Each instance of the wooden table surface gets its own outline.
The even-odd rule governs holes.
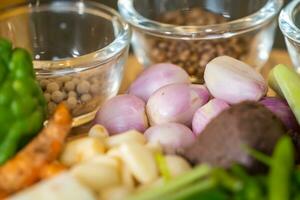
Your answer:
[[[127,89],[129,85],[133,82],[139,73],[143,70],[142,66],[133,55],[130,55],[125,65],[124,71],[124,75],[123,80],[121,84],[120,91],[119,93],[124,93]],[[273,50],[268,61],[262,71],[263,76],[266,77],[271,68],[278,64],[284,64],[290,66],[292,66],[291,61],[289,57],[287,52],[282,50]],[[86,133],[91,126],[90,122],[89,124],[83,125],[79,127],[73,128],[72,133],[78,135],[76,134]],[[272,96],[275,93],[271,90],[270,89],[268,95]]]

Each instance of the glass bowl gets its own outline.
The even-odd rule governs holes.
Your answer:
[[[37,77],[48,103],[48,109],[50,114],[60,102],[65,102],[70,109],[74,118],[74,126],[87,122],[92,119],[98,107],[107,99],[117,94],[123,74],[123,67],[128,55],[131,32],[129,25],[123,21],[117,12],[101,4],[87,1],[82,2],[62,1],[53,1],[49,3],[22,4],[0,11],[0,36],[8,38],[12,41],[15,46],[26,48],[32,53]]]
[[[118,0],[118,6],[119,10],[124,19],[133,26],[133,31],[132,43],[134,52],[140,62],[146,67],[154,63],[163,62],[170,62],[178,65],[184,68],[190,74],[192,82],[203,83],[203,74],[206,64],[215,57],[222,55],[227,55],[245,61],[257,69],[260,70],[268,58],[273,44],[276,25],[276,17],[283,3],[283,0],[177,0]]]
[[[285,42],[291,59],[295,69],[299,74],[300,72],[300,0],[294,0],[289,3],[281,12],[279,16],[279,27],[285,38]]]

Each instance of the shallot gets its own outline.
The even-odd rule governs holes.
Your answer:
[[[193,131],[196,134],[200,134],[204,129],[208,123],[220,113],[224,110],[230,106],[224,101],[219,99],[212,99],[206,104],[197,110],[194,115],[192,123]]]
[[[265,82],[263,77],[250,66],[236,59],[226,56],[221,56],[214,59],[208,63],[205,70],[204,77],[207,87],[211,94],[216,98],[224,100],[228,103],[233,104],[241,102],[245,100],[251,100],[256,101],[262,98],[266,94],[267,90],[267,86]]]
[[[121,133],[130,130],[135,130],[143,132],[147,129],[148,123],[145,111],[145,105],[144,101],[133,95],[126,94],[122,95],[119,95],[112,98],[105,103],[99,110],[96,116],[95,121],[96,124],[100,124],[107,128],[110,135]]]
[[[147,112],[148,117],[151,125],[161,124],[169,122],[175,122],[184,124],[188,126],[191,126],[193,116],[195,111],[209,100],[209,94],[207,90],[204,86],[195,87],[188,84],[182,83],[178,83],[165,86],[156,91],[149,99],[146,106]]]
[[[296,132],[300,130],[299,126],[295,117],[287,102],[283,99],[276,97],[265,97],[259,102],[261,103],[271,111],[284,123],[287,128]]]
[[[152,93],[156,91],[158,89],[166,85],[174,83],[189,83],[189,77],[187,73],[181,68],[180,67],[173,64],[167,63],[161,63],[152,66],[143,71],[139,76],[131,85],[129,89],[129,94],[132,94],[139,97],[145,101],[146,102]]]
[[[207,102],[209,100],[210,96],[209,92],[208,91],[206,86],[205,85],[197,84],[191,84],[190,86],[191,90],[197,93],[201,99],[202,99]]]

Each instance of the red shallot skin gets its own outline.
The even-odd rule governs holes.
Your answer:
[[[294,115],[288,104],[285,100],[278,97],[265,97],[259,102],[261,103],[267,108],[275,114],[285,125],[288,129],[293,131],[298,132],[300,131],[300,128]]]
[[[125,94],[123,95],[119,95],[112,98],[105,103],[99,110],[96,115],[95,122],[96,124],[100,124],[106,127],[110,135],[121,133],[130,130],[135,130],[143,132],[148,128],[148,122],[145,111],[145,105],[144,101],[133,95]]]
[[[218,99],[213,99],[208,102],[208,103],[201,107],[195,112],[192,123],[192,127],[193,131],[196,135],[201,134],[201,133],[205,128],[208,123],[220,113],[224,110],[230,107],[225,101]]]
[[[208,91],[207,91],[206,87],[200,87],[196,88],[188,84],[182,83],[175,83],[163,87],[156,91],[149,99],[146,106],[148,118],[151,125],[155,125],[160,124],[171,122],[180,123],[185,125],[191,128],[192,120],[193,116],[196,110],[203,105],[208,101],[210,96]]]
[[[181,124],[175,123],[167,123],[159,125],[158,125],[148,128],[144,134],[149,143],[157,143],[161,145],[165,153],[170,154],[175,154],[180,151],[184,148],[189,146],[190,145],[194,142],[196,137],[191,130],[187,127]]]
[[[147,102],[151,94],[152,94],[157,90],[162,87],[169,84],[176,83],[190,83],[189,77],[187,73],[180,67],[176,65],[169,63],[159,63],[161,64],[156,64],[151,66],[143,71],[138,77],[131,85],[129,88],[128,93],[136,96],[142,99],[146,102]]]

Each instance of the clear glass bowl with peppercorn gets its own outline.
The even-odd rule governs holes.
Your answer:
[[[281,12],[279,18],[279,26],[285,38],[285,41],[289,54],[294,66],[294,68],[299,74],[300,72],[300,0],[294,0],[289,3]]]
[[[50,115],[60,102],[65,102],[71,111],[74,118],[74,126],[87,122],[92,119],[98,107],[107,99],[117,94],[123,74],[123,70],[124,64],[127,58],[131,32],[129,25],[123,21],[117,12],[101,4],[87,1],[82,2],[66,1],[51,1],[50,3],[20,4],[8,9],[4,10],[0,13],[0,36],[11,39],[15,45],[28,49],[32,54],[34,58],[34,65],[37,77],[48,103],[48,108]]]
[[[226,55],[240,59],[250,64],[260,70],[268,58],[273,44],[276,25],[276,17],[283,3],[283,0],[160,0],[119,0],[118,3],[119,10],[124,19],[133,26],[133,31],[132,43],[134,52],[140,62],[145,66],[160,62],[170,62],[178,65],[184,68],[190,75],[193,82],[199,83],[203,83],[203,74],[206,64],[215,57],[222,55]]]

